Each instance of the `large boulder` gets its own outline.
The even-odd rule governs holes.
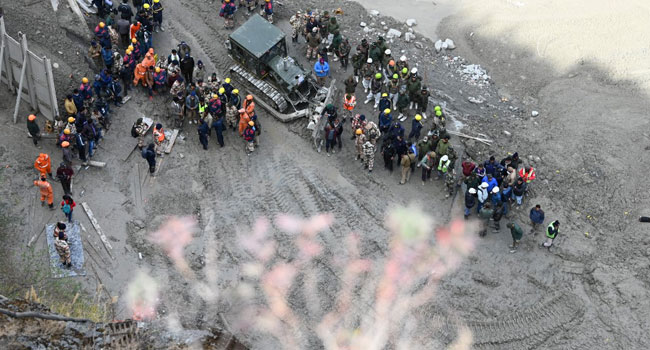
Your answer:
[[[402,35],[401,31],[400,31],[396,29],[392,28],[390,29],[389,29],[386,35],[387,39],[396,38],[402,37],[400,36]]]

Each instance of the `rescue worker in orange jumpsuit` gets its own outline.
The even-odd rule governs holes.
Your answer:
[[[142,65],[146,68],[148,69],[149,66],[155,66],[155,58],[154,49],[152,48],[150,48],[146,54],[144,60],[143,58]]]
[[[142,81],[144,86],[145,84],[146,86],[145,74],[146,76],[147,68],[142,64],[144,63],[138,63],[134,72],[134,77],[133,84],[136,88],[140,81]]]
[[[253,115],[255,115],[254,108],[255,110],[255,103],[253,100],[253,96],[249,94],[250,95],[247,95],[242,107],[248,115],[249,117]],[[240,130],[240,134],[242,133]]]
[[[249,121],[251,121],[250,116],[243,107],[242,109],[239,110],[240,117],[239,118],[238,130],[241,137],[242,136],[244,131],[248,126]]]
[[[34,181],[34,185],[38,187],[40,191],[41,199],[41,203],[43,207],[45,204],[45,200],[47,200],[47,203],[50,209],[54,209],[53,204],[53,191],[51,186],[47,180],[46,176],[41,176],[39,180]]]
[[[35,161],[34,166],[35,167],[37,171],[39,171],[41,177],[46,177],[44,176],[49,175],[51,179],[52,177],[51,166],[51,160],[48,154],[42,153],[41,152]]]

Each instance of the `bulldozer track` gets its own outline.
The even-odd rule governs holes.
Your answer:
[[[281,93],[270,84],[262,80],[257,78],[247,71],[239,64],[235,64],[230,68],[230,72],[234,73],[239,78],[236,80],[246,82],[251,85],[270,101],[276,109],[282,112],[288,108],[288,103]]]
[[[523,350],[536,348],[560,329],[575,321],[582,319],[584,312],[583,304],[576,296],[568,294],[557,294],[545,301],[527,310],[488,321],[472,321],[467,323],[467,327],[472,331],[475,340],[474,349],[516,349]]]

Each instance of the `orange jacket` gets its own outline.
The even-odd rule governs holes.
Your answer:
[[[353,110],[356,104],[356,100],[355,96],[351,96],[351,98],[352,99],[348,100],[344,97],[344,102],[343,106],[345,110],[351,111]]]
[[[251,116],[255,114],[254,112],[255,106],[255,102],[251,100],[249,103],[249,100],[244,100],[243,107],[248,115]]]
[[[132,39],[136,37],[136,33],[141,27],[141,25],[138,21],[136,24],[132,24],[130,27],[130,39]]]
[[[50,157],[46,154],[41,152],[35,161],[34,166],[39,172],[43,174],[47,174],[51,173],[51,161]]]
[[[158,128],[154,127],[153,134],[154,138],[160,143],[161,143],[165,140],[165,136],[164,131],[161,127],[161,129],[156,129]]]
[[[250,120],[250,116],[247,114],[249,113],[243,112],[245,113],[240,113],[240,117],[238,127],[240,136],[243,135],[244,130],[248,127],[248,123]]]
[[[38,181],[34,181],[34,185],[38,187],[39,187],[40,192],[41,196],[52,196],[53,194],[52,188],[49,182],[40,180],[36,180]]]

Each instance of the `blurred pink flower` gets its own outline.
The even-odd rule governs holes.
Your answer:
[[[158,290],[158,285],[156,280],[143,271],[139,271],[134,278],[129,284],[127,288],[126,297],[127,305],[131,311],[132,317],[137,320],[152,319],[156,317],[156,307],[159,301]]]
[[[187,245],[191,243],[195,230],[196,232],[197,224],[196,218],[189,216],[183,217],[172,217],[160,226],[158,230],[150,234],[149,239],[152,243],[159,245],[171,259],[180,271],[192,273],[184,257],[184,250]]]

